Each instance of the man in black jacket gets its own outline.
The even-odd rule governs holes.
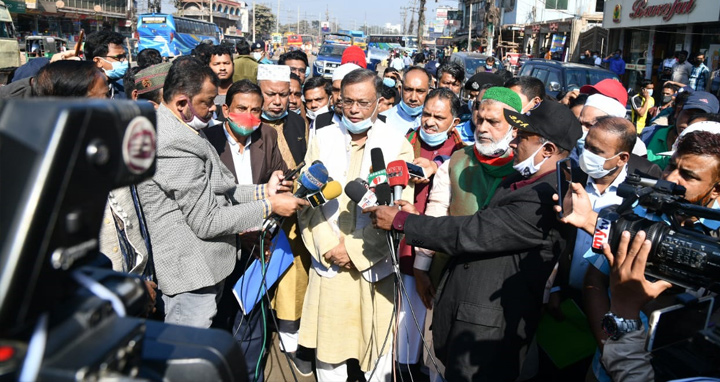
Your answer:
[[[372,207],[364,211],[374,213],[371,218],[377,227],[404,231],[407,244],[448,253],[453,257],[436,296],[433,320],[433,339],[436,353],[446,367],[445,378],[450,381],[512,381],[531,377],[535,371],[524,362],[539,322],[544,286],[558,258],[573,230],[557,221],[552,200],[557,184],[555,172],[556,163],[567,156],[582,133],[579,122],[566,107],[554,102],[543,102],[528,115],[505,110],[505,119],[518,130],[510,145],[514,153],[514,167],[519,173],[507,177],[497,190],[487,207],[471,216],[436,218],[411,214],[412,205],[401,200],[402,212],[392,207]]]

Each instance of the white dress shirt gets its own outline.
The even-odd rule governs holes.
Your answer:
[[[225,127],[223,130],[229,143],[236,175],[239,185],[246,185],[253,184],[250,151],[251,137],[248,135],[243,152],[240,152],[240,145],[234,136],[227,131]]]
[[[593,237],[582,229],[578,229],[573,254],[569,278],[569,284],[573,289],[582,290],[584,278],[589,263],[583,256],[591,246]],[[601,195],[598,191],[596,185],[595,180],[589,177],[585,189],[588,194],[593,209],[596,213],[608,206],[622,204],[623,198],[617,195],[617,188],[626,179],[627,173],[627,165]]]

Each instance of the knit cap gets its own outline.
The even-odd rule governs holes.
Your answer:
[[[139,94],[144,94],[158,89],[163,88],[166,77],[172,64],[173,63],[162,63],[153,65],[139,71],[136,75],[135,86]]]
[[[518,94],[511,90],[507,88],[503,87],[491,87],[485,91],[482,99],[491,99],[505,104],[509,106],[515,110],[515,111],[520,112],[522,108],[522,102]]]

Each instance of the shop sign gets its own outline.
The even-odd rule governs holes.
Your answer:
[[[674,3],[668,3],[650,6],[648,6],[648,0],[638,0],[633,4],[632,11],[629,16],[631,18],[654,17],[661,16],[664,21],[669,21],[674,15],[689,14],[694,9],[696,1],[694,0],[689,0],[685,2],[675,0]]]
[[[6,0],[5,3],[7,6],[9,12],[22,14],[26,13],[26,5],[24,1],[22,2],[18,2],[14,1]]]
[[[608,28],[641,27],[677,24],[686,24],[710,22],[717,22],[720,18],[720,1],[716,0],[605,0],[603,18],[603,27]]]
[[[37,9],[37,0],[25,0],[25,4],[27,9]]]

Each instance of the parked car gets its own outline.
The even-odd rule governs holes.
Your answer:
[[[547,94],[556,97],[560,92],[564,93],[581,87],[588,84],[593,85],[600,81],[609,78],[620,80],[615,73],[605,69],[593,66],[575,63],[567,63],[558,61],[541,59],[531,59],[528,61],[524,62],[519,74],[521,76],[531,76],[540,79],[545,85]]]
[[[475,53],[457,52],[459,53],[453,53],[450,58],[450,62],[458,63],[465,71],[465,79],[466,81],[475,74],[478,69],[482,70],[484,67],[489,56],[481,54]],[[495,58],[495,62],[493,68],[500,70],[505,69],[500,59]]]
[[[331,78],[334,71],[341,63],[342,55],[345,49],[346,49],[351,45],[339,44],[324,43],[320,48],[317,54],[317,57],[313,64],[313,76],[322,76],[326,78]]]

